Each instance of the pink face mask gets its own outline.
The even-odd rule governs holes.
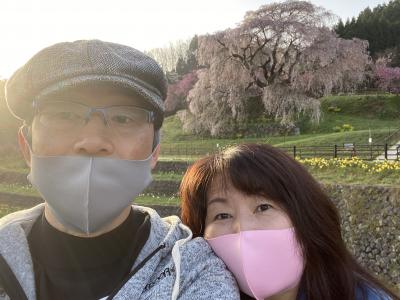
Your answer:
[[[300,247],[296,240],[293,228],[277,230],[258,230],[244,231],[234,234],[223,235],[218,237],[207,240],[214,251],[225,263],[230,270],[235,276],[241,290],[248,295],[260,300],[285,291],[290,289],[299,284],[304,269],[304,265]]]

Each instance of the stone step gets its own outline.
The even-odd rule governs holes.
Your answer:
[[[144,193],[148,193],[152,194],[170,196],[177,196],[178,194],[180,182],[174,181],[157,181],[155,180],[150,184],[148,188],[145,189]]]
[[[152,171],[155,172],[171,172],[183,174],[186,170],[191,164],[191,163],[183,161],[158,161],[154,170]]]
[[[158,181],[154,180],[145,190],[144,193],[147,194],[163,195],[168,196],[177,196],[179,188],[180,182],[174,181]],[[20,178],[16,178],[18,179],[8,177],[5,181],[1,177],[0,179],[0,183],[7,184],[12,184],[29,185],[30,183],[26,180],[20,180]]]
[[[154,180],[150,185],[145,191],[145,193],[149,193],[153,194],[171,196],[177,195],[180,183],[179,181],[171,181],[167,180],[160,181]],[[0,183],[7,184],[11,184],[28,185],[30,184],[27,179],[27,175],[22,173],[7,171],[9,172],[0,172]]]
[[[189,162],[179,162],[163,161],[159,161],[156,166],[152,173],[163,172],[170,172],[174,173],[183,174],[186,170],[189,165]],[[28,185],[29,183],[27,177],[27,173],[23,173],[11,171],[0,171],[0,183]],[[176,186],[180,184],[179,183],[174,185]]]
[[[25,208],[30,208],[44,201],[39,197],[21,195],[5,193],[0,191],[0,204],[6,204],[13,207],[17,207],[22,209]],[[180,209],[178,206],[164,205],[148,205],[157,211],[162,217],[166,216],[175,215],[180,216]]]

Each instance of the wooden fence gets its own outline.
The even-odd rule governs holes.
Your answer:
[[[279,147],[293,156],[301,159],[318,157],[325,158],[349,158],[356,157],[363,160],[373,160],[380,159],[397,160],[399,157],[399,152],[397,148],[395,151],[389,151],[389,147],[388,144],[375,144],[359,145],[348,143],[348,144],[324,146],[303,146],[299,147],[295,146],[291,147]]]
[[[292,156],[302,159],[307,158],[314,158],[318,157],[325,158],[347,158],[356,157],[363,160],[373,160],[380,159],[397,160],[400,156],[400,145],[391,151],[388,143],[380,144],[361,144],[347,143],[347,144],[319,146],[296,146],[278,147]],[[181,146],[177,145],[171,146],[170,145],[166,146],[161,145],[161,156],[180,157],[190,159],[194,159],[211,154],[219,152],[221,148],[216,146],[208,145],[197,146],[191,145],[185,145]]]

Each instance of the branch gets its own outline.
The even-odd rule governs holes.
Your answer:
[[[282,73],[283,68],[286,64],[289,55],[288,55],[290,50],[292,46],[294,41],[292,40],[291,40],[283,56],[284,58],[281,63],[279,68],[277,72],[278,75],[281,75]]]
[[[295,61],[290,65],[288,73],[288,77],[287,80],[289,84],[290,84],[290,83],[292,79],[293,71],[295,66],[299,61],[300,57],[302,53],[299,51],[297,51]]]
[[[248,91],[248,89],[251,89],[249,88],[255,84],[255,82],[251,81],[253,82],[248,82],[250,83],[246,86],[245,91]]]
[[[268,74],[268,70],[267,66],[271,61],[271,57],[268,57],[268,58],[263,64],[259,66],[263,71],[264,78],[267,80],[269,78],[270,74]]]
[[[252,62],[256,54],[264,48],[270,40],[267,39],[260,45],[259,46],[255,51],[254,54],[251,55],[251,60]]]
[[[272,78],[272,81],[275,77],[275,75],[274,74],[277,62],[276,53],[277,53],[278,45],[282,36],[278,36],[272,52],[272,57],[273,61],[270,72],[271,74],[270,78]],[[271,80],[270,82],[272,82]]]

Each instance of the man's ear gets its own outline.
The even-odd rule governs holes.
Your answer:
[[[160,152],[160,144],[159,144],[154,148],[151,160],[151,169],[154,169],[158,160]]]
[[[31,166],[31,147],[28,141],[29,139],[30,138],[26,136],[30,133],[28,133],[28,127],[24,125],[25,126],[20,127],[19,131],[18,132],[18,141],[20,150],[26,162],[29,167]]]

